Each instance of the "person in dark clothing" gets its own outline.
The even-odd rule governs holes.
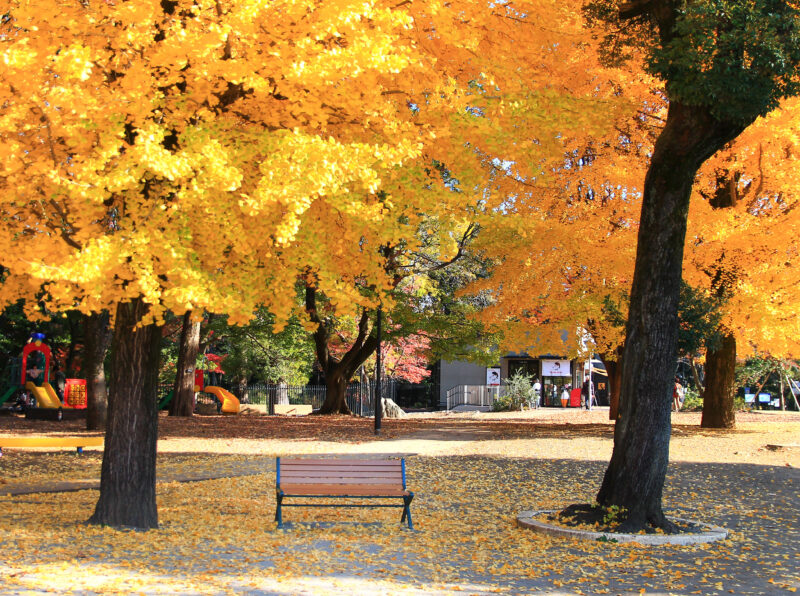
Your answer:
[[[588,375],[585,379],[581,389],[581,396],[583,404],[587,410],[591,411],[594,391],[593,383]]]

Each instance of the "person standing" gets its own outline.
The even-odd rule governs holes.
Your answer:
[[[592,382],[589,376],[587,375],[583,383],[581,390],[581,394],[582,400],[587,410],[591,412],[592,405],[592,401],[594,390]]]
[[[66,384],[66,376],[65,374],[56,363],[53,370],[53,375],[55,387],[54,388],[59,398],[64,402],[65,397],[64,393]]]
[[[676,377],[674,386],[673,395],[673,408],[676,413],[681,410],[684,399],[684,390],[680,381],[678,377]]]

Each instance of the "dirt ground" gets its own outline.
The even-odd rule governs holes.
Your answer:
[[[165,593],[327,594],[343,590],[373,594],[505,593],[590,594],[772,594],[794,592],[800,585],[799,517],[800,415],[789,413],[742,413],[735,431],[712,431],[699,428],[699,413],[675,413],[664,504],[668,514],[722,525],[732,530],[730,539],[709,545],[645,547],[581,542],[541,536],[515,526],[515,517],[522,510],[556,508],[593,499],[612,450],[613,432],[606,408],[593,411],[550,409],[521,413],[438,413],[384,421],[381,436],[374,436],[372,419],[313,417],[221,416],[159,419],[158,495],[160,528],[143,534],[83,525],[98,498],[96,489],[65,493],[38,493],[59,480],[98,483],[101,455],[99,447],[78,457],[70,450],[4,449],[0,464],[0,548],[6,565],[0,568],[0,593]],[[402,529],[398,509],[285,509],[286,530],[274,529],[274,456],[292,454],[405,456],[410,488],[417,494],[412,507],[416,531]],[[0,436],[81,434],[81,422],[48,422],[0,416]],[[189,483],[178,481],[213,476],[230,477]],[[11,494],[22,487],[29,494]]]

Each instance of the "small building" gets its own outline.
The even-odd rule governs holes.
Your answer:
[[[476,405],[491,405],[492,395],[500,392],[507,379],[519,371],[540,381],[543,399],[542,403],[546,406],[561,406],[560,393],[565,384],[573,388],[581,386],[585,375],[589,370],[590,362],[553,355],[531,356],[524,353],[509,353],[493,366],[483,366],[463,361],[440,361],[434,368],[432,381],[439,391],[439,407],[447,408],[449,392],[452,401],[456,394],[463,395],[470,392],[474,397]],[[604,365],[594,358],[591,362],[592,376],[597,400],[600,405],[607,404],[608,385]]]

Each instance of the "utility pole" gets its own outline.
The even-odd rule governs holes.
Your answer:
[[[374,435],[379,435],[381,431],[382,413],[381,369],[381,354],[382,316],[382,306],[378,305],[376,330],[377,338],[376,361],[376,372],[375,377],[376,381],[375,394]]]

